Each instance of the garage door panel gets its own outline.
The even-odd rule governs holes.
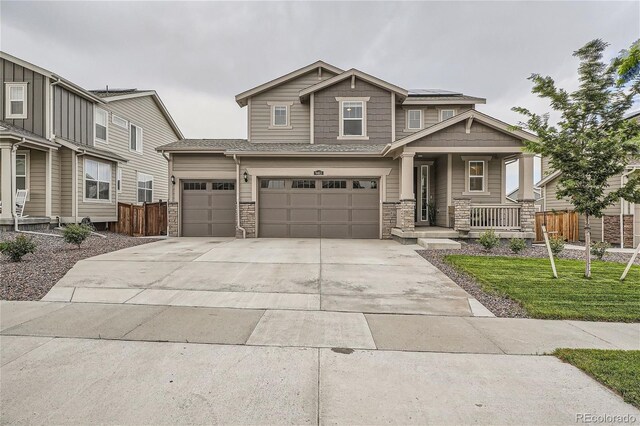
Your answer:
[[[211,211],[209,210],[183,210],[183,222],[201,222],[206,223],[210,220],[210,216]]]
[[[182,182],[181,203],[181,235],[186,236],[235,236],[235,180],[195,180]]]
[[[263,237],[324,238],[379,238],[379,200],[378,181],[374,179],[357,180],[367,185],[354,185],[352,179],[323,179],[296,178],[283,180],[284,189],[273,189],[265,188],[260,190],[258,204],[259,236]],[[306,188],[301,188],[301,182],[305,182]],[[298,187],[293,188],[294,181]],[[357,186],[368,186],[363,189]]]
[[[182,227],[182,234],[185,236],[193,236],[206,235],[210,235],[211,231],[208,223],[184,223]]]

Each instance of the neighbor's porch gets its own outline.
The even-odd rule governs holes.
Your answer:
[[[534,232],[533,154],[522,153],[521,149],[504,149],[500,152],[431,152],[427,149],[405,148],[398,156],[400,163],[400,201],[397,207],[396,225],[391,234],[403,238],[476,238],[487,229],[493,229],[500,237],[507,238],[515,237],[533,238]],[[506,197],[506,165],[518,161],[519,189],[519,199],[515,203]]]

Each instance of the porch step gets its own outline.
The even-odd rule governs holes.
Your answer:
[[[417,243],[421,246],[427,249],[436,250],[461,249],[461,243],[454,241],[450,239],[442,238],[418,238]]]

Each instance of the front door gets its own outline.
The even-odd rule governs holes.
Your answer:
[[[421,226],[429,226],[429,201],[430,199],[429,186],[430,165],[418,165],[415,170],[416,182],[416,225]]]

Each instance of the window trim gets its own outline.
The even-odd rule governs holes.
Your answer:
[[[465,192],[461,195],[466,196],[488,196],[492,194],[488,190],[489,163],[492,157],[490,156],[463,156],[461,157],[465,164]],[[483,172],[482,179],[483,187],[481,191],[477,190],[470,190],[470,178],[472,177],[470,174],[470,167],[472,162],[483,162]]]
[[[371,97],[335,97],[336,101],[338,101],[339,109],[339,131],[337,139],[340,140],[369,140],[367,133],[367,104]],[[344,128],[343,105],[344,102],[358,102],[362,103],[362,135],[344,135]]]
[[[280,102],[270,101],[266,103],[270,109],[270,119],[268,129],[273,130],[289,130],[293,128],[291,124],[291,108],[294,102]],[[275,125],[275,107],[286,107],[286,125]]]
[[[132,152],[143,155],[144,135],[144,131],[142,127],[132,122],[129,122],[129,126],[128,145],[129,151]],[[131,142],[132,126],[136,128],[136,129],[140,129],[140,137],[141,135],[140,141],[136,140],[136,149],[132,149],[131,146]],[[140,149],[138,151],[138,147],[139,145]]]
[[[113,181],[113,172],[112,163],[107,162],[85,157],[83,163],[82,175],[83,183],[83,202],[92,203],[109,204],[113,203],[112,189]],[[109,166],[110,173],[109,184],[109,195],[108,199],[101,199],[97,198],[95,199],[86,197],[86,184],[87,180],[86,175],[87,162],[92,161],[98,163],[98,169],[100,164],[105,164]],[[99,168],[98,170],[98,176],[96,176],[96,182],[98,182],[97,194],[99,195],[99,182],[106,182],[99,180]]]
[[[30,188],[30,151],[26,150],[18,150],[16,153],[16,160],[18,156],[25,156],[25,188],[27,191],[27,201],[29,201],[31,193]],[[17,176],[15,172],[16,168],[15,161],[14,159],[14,183]],[[17,184],[15,184],[15,189],[17,189]]]
[[[140,178],[141,176],[150,177],[151,184],[151,201],[148,201],[148,203],[153,202],[154,194],[154,177],[153,175],[142,172],[137,171],[136,176],[136,199],[138,203],[143,203],[147,201],[140,201],[139,196],[139,190],[144,189],[145,191],[149,191],[146,187],[144,188],[140,188],[139,184],[140,182]]]
[[[5,119],[28,119],[28,82],[5,82]],[[11,91],[11,87],[21,87],[23,90],[23,96],[22,100],[23,104],[23,114],[11,114],[11,101],[10,97]]]
[[[420,130],[424,128],[424,110],[420,109],[416,109],[414,108],[412,109],[407,109],[406,112],[406,130],[409,131],[413,131]],[[414,111],[418,111],[420,114],[420,122],[419,127],[415,128],[414,127],[410,127],[410,113]]]
[[[449,118],[451,118],[456,115],[457,115],[457,109],[453,108],[444,108],[438,110],[438,114],[439,122],[440,122],[444,121],[442,117],[444,111],[449,111],[453,112],[453,116]]]
[[[111,122],[116,126],[126,130],[127,129],[129,129],[129,121],[115,114],[112,114],[112,117]],[[121,121],[125,124],[124,125],[118,124],[116,121],[119,120],[123,120]]]
[[[109,128],[109,114],[107,110],[95,106],[94,111],[94,142],[98,142],[108,144]],[[99,112],[104,112],[105,116],[105,139],[98,138],[96,128],[98,124],[97,119]]]
[[[123,169],[118,165],[117,164],[116,177],[116,187],[117,193],[121,193],[122,191],[123,171]]]

